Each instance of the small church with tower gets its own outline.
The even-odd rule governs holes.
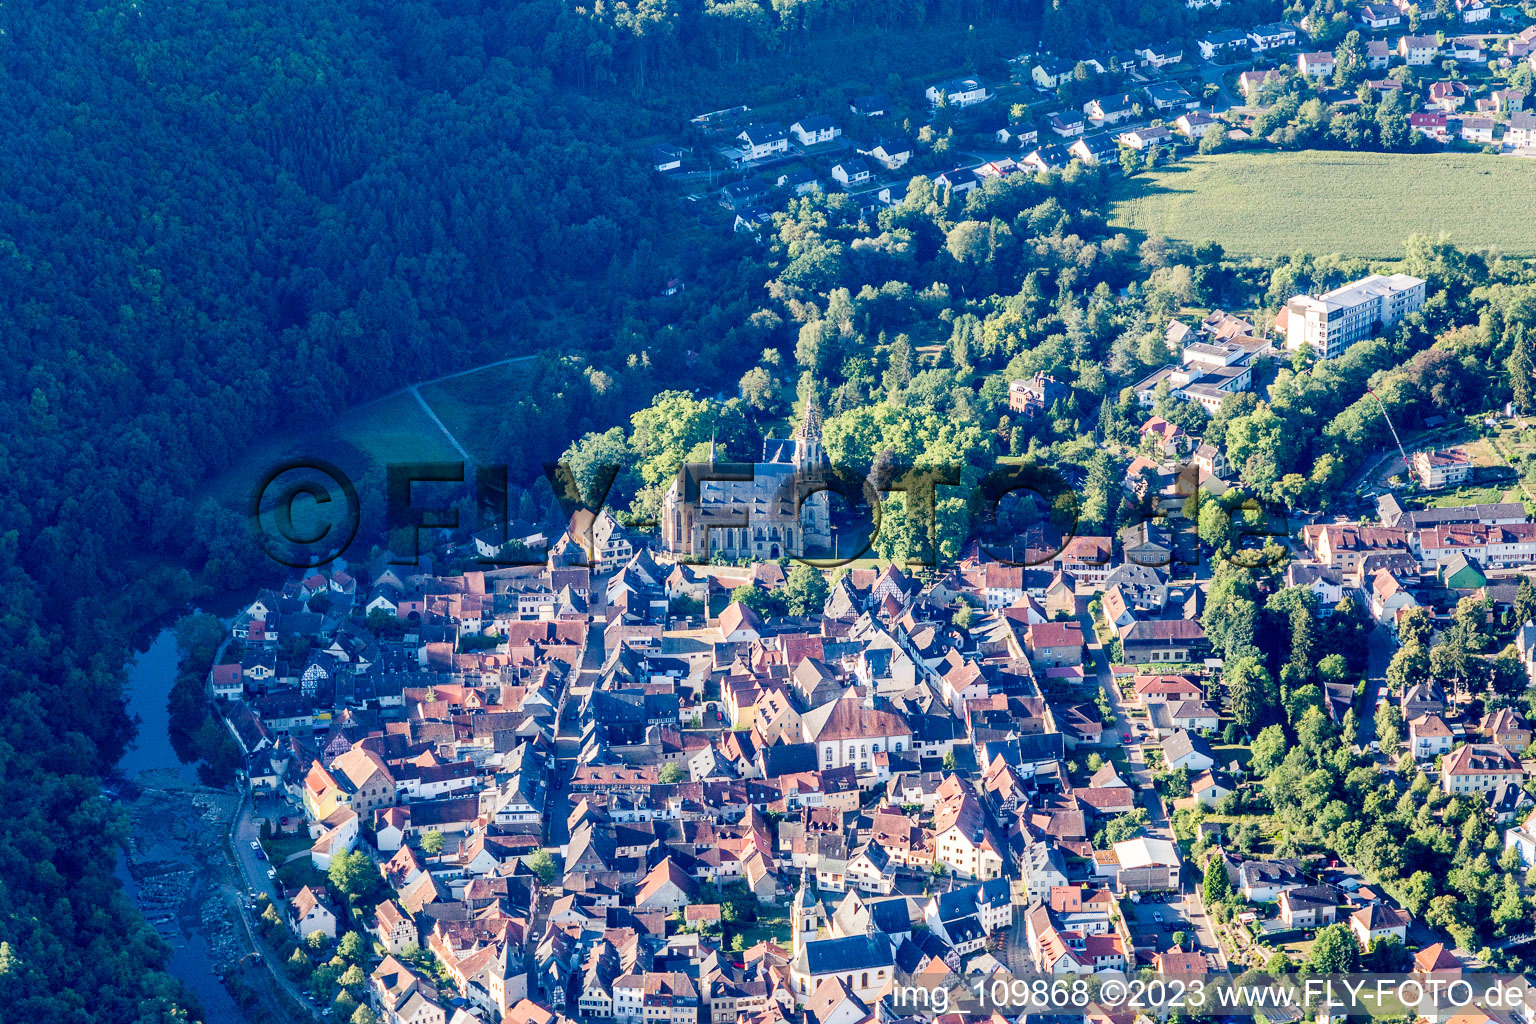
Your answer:
[[[845,935],[812,890],[803,869],[800,886],[791,909],[792,955],[789,967],[792,991],[797,1005],[805,1006],[822,984],[830,979],[842,984],[848,993],[868,1007],[874,1007],[895,981],[895,960],[892,934],[877,927],[861,896],[853,891],[844,896],[844,904],[855,904],[864,927]],[[817,938],[823,930],[835,937]],[[887,902],[901,905],[903,898]]]

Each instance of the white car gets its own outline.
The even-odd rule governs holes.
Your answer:
[[[250,848],[254,851],[259,853],[262,849],[259,841],[254,840],[250,842]]]
[[[274,868],[269,868],[267,872],[267,876],[269,880],[276,880],[276,872]]]

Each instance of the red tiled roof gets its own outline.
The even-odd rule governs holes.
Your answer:
[[[1083,634],[1080,624],[1075,622],[1045,622],[1028,626],[1027,633],[1031,646],[1043,647],[1083,646]]]

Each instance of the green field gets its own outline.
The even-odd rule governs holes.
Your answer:
[[[1401,257],[1405,238],[1413,234],[1448,235],[1453,242],[1468,249],[1496,249],[1511,255],[1536,256],[1536,234],[1529,217],[1531,196],[1536,194],[1536,161],[1471,154],[1391,154],[1309,151],[1293,153],[1243,152],[1198,157],[1129,179],[1118,186],[1110,214],[1113,224],[1142,233],[1196,242],[1214,239],[1233,255],[1270,256],[1297,251],[1375,258]]]
[[[1495,503],[1506,501],[1519,501],[1522,497],[1519,487],[1513,485],[1507,486],[1468,486],[1432,492],[1424,496],[1423,504],[1428,507],[1456,507],[1472,504]]]
[[[384,468],[392,463],[461,462],[463,457],[444,432],[444,426],[466,447],[473,461],[496,462],[495,448],[501,420],[495,412],[527,391],[531,362],[496,364],[419,386],[420,397],[442,421],[441,427],[408,389],[314,422],[309,428],[270,435],[247,448],[236,464],[210,482],[198,498],[211,497],[228,508],[243,512],[253,493],[267,482],[276,468],[289,463],[312,465],[317,458],[336,465],[359,490],[366,527],[382,528]],[[296,521],[305,532],[325,519],[310,520],[311,506],[301,502],[295,510]]]
[[[1500,459],[1513,467],[1520,475],[1520,481],[1523,485],[1522,495],[1536,490],[1536,431],[1528,418],[1523,417],[1517,420],[1507,421],[1488,439],[1489,446]]]
[[[360,406],[342,415],[335,423],[331,432],[338,440],[364,453],[374,462],[421,460],[453,460],[459,458],[457,451],[410,394],[400,393],[367,405]]]

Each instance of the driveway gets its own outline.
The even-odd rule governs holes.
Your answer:
[[[1242,107],[1241,102],[1225,85],[1225,76],[1228,72],[1250,66],[1244,62],[1222,65],[1203,65],[1200,71],[1200,78],[1203,83],[1216,85],[1220,91],[1211,104],[1212,113],[1221,113],[1235,107]]]

